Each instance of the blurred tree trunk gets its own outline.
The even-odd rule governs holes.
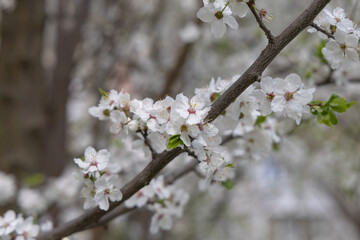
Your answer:
[[[66,109],[69,96],[69,86],[71,82],[73,70],[75,66],[74,55],[77,46],[81,39],[82,33],[82,29],[87,17],[90,1],[88,0],[77,1],[69,0],[60,0],[57,27],[57,34],[56,53],[57,59],[55,67],[52,73],[52,83],[49,90],[50,99],[48,109],[47,133],[44,144],[45,148],[45,158],[43,163],[46,169],[51,169],[51,174],[59,175],[64,167],[68,158],[66,150],[67,114]],[[69,13],[65,10],[71,8],[75,10]]]
[[[46,79],[41,62],[45,17],[45,0],[29,1],[18,1],[14,11],[3,14],[1,26],[0,74],[0,169],[18,174],[40,172],[55,176],[61,173],[67,161],[66,146],[66,107],[69,94],[69,86],[74,65],[73,58],[76,45],[81,39],[81,28],[86,18],[90,1],[77,1],[76,7],[71,19],[73,24],[69,23],[69,16],[65,14],[66,4],[71,4],[71,1],[59,1],[59,7],[56,50],[57,56],[57,61],[50,78]]]
[[[1,28],[0,73],[0,168],[20,174],[20,171],[33,172],[39,169],[43,152],[42,141],[44,134],[45,117],[44,112],[44,103],[46,103],[44,70],[41,65],[41,52],[43,44],[43,32],[45,16],[44,7],[44,0],[39,0],[35,1],[17,1],[17,5],[13,12],[4,12],[2,17]]]

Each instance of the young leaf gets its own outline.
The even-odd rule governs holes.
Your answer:
[[[99,93],[106,99],[108,97],[108,93],[106,92],[100,88],[98,88]]]
[[[234,187],[234,183],[230,180],[229,179],[224,182],[222,182],[222,184],[226,189],[230,190]]]
[[[180,145],[184,145],[183,141],[180,138],[180,134],[176,134],[178,135],[174,135],[170,137],[168,142],[167,147],[168,149],[172,149],[178,147]]]
[[[256,125],[260,125],[261,123],[265,122],[267,117],[265,116],[260,115],[260,117],[259,115],[255,123]]]

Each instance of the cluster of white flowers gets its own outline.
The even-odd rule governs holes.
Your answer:
[[[295,119],[297,124],[299,124],[303,113],[308,113],[310,109],[308,105],[312,100],[315,89],[313,88],[305,90],[301,81],[301,78],[296,74],[290,74],[284,79],[267,77],[261,80],[261,84],[260,82],[261,89],[254,91],[254,97],[259,101],[260,105],[260,113],[265,116],[273,112],[278,112],[282,113],[286,116]]]
[[[13,210],[9,210],[2,216],[0,216],[0,239],[5,240],[15,239],[16,240],[35,240],[40,231],[40,229],[39,225],[34,224],[33,218],[29,217],[25,219],[20,215],[16,216],[16,214]]]
[[[84,158],[75,158],[74,160],[77,165],[82,169],[83,177],[85,185],[81,191],[82,196],[85,198],[84,209],[88,209],[97,205],[99,205],[99,208],[105,211],[109,209],[109,201],[120,201],[122,198],[122,194],[118,186],[120,182],[117,175],[112,174],[111,170],[109,168],[109,163],[110,155],[108,151],[104,149],[97,152],[93,147],[87,147],[85,151]]]
[[[204,120],[212,104],[239,76],[234,76],[231,80],[213,79],[207,88],[195,89],[195,96],[190,99],[181,93],[174,99],[168,96],[164,99],[155,102],[151,99],[147,98],[143,100],[131,99],[128,94],[112,90],[103,96],[98,106],[89,108],[90,114],[102,120],[110,119],[111,123],[110,132],[119,134],[121,139],[128,135],[129,131],[140,132],[147,137],[152,149],[158,153],[166,150],[174,142],[179,142],[174,147],[179,146],[186,147],[195,154],[200,162],[199,168],[209,182],[213,180],[218,181],[225,181],[233,176],[231,159],[225,159],[223,154],[224,148],[220,146],[222,141],[221,135],[244,136],[252,131],[265,131],[267,135],[274,136],[274,131],[269,131],[269,128],[263,128],[256,122],[260,115],[266,116],[274,112],[293,119],[299,124],[304,113],[309,113],[308,103],[312,101],[312,96],[314,89],[304,89],[300,77],[295,74],[290,74],[284,79],[267,77],[262,80],[259,87],[257,83],[251,86],[212,123],[205,123]],[[84,173],[104,171],[107,165],[107,160],[103,160],[101,156],[105,154],[100,151],[96,166],[91,158],[85,156],[85,162],[78,158],[75,162],[84,169]],[[245,145],[241,144],[242,150],[257,148],[250,148]],[[270,139],[270,143],[274,140],[273,136],[265,139]],[[93,191],[87,190],[86,195]]]
[[[176,189],[172,186],[166,186],[164,181],[164,177],[161,175],[154,179],[149,184],[140,190],[138,192],[125,202],[125,206],[129,208],[137,207],[138,208],[142,207],[146,205],[150,210],[155,212],[152,218],[151,222],[150,231],[155,234],[159,229],[168,230],[172,229],[173,222],[173,218],[180,218],[182,215],[184,206],[187,202],[190,196],[184,191],[180,189]]]
[[[359,55],[360,49],[359,45],[360,33],[360,29],[354,22],[347,18],[344,9],[337,7],[332,12],[326,9],[321,12],[314,22],[316,24],[329,34],[332,34],[334,38],[330,38],[328,43],[326,45],[322,50],[323,55],[330,64],[332,69],[338,69],[347,70],[352,67],[354,63],[359,63]],[[320,36],[325,39],[327,36],[319,31]],[[307,31],[312,32],[318,31],[314,28],[311,28]]]

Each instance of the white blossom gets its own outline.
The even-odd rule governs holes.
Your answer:
[[[93,147],[87,147],[85,151],[84,158],[85,156],[84,162],[82,159],[76,158],[74,160],[75,163],[82,169],[84,173],[93,173],[95,172],[104,170],[107,166],[109,161],[110,156],[109,152],[105,149],[103,149],[97,152]]]
[[[99,206],[100,209],[107,211],[109,208],[109,200],[112,201],[119,201],[122,199],[122,195],[121,191],[117,188],[116,187],[118,183],[118,180],[115,175],[114,175],[110,177],[103,175],[102,177],[97,180],[96,179],[95,186],[96,192],[95,197],[95,201]]]
[[[299,124],[301,120],[302,114],[305,112],[309,113],[309,106],[306,105],[311,102],[313,97],[314,88],[309,89],[305,90],[302,87],[301,78],[296,74],[290,74],[284,80],[280,79],[278,81],[278,86],[275,92],[275,96],[271,103],[271,107],[274,112],[282,112],[286,116],[296,120],[296,123]]]
[[[38,225],[34,225],[33,223],[33,219],[32,217],[28,217],[28,218],[24,220],[20,218],[16,226],[16,233],[18,234],[15,240],[36,240],[36,236],[39,234],[40,228]]]
[[[221,37],[225,34],[226,30],[226,23],[230,28],[237,29],[238,29],[238,24],[235,19],[231,14],[229,11],[222,11],[222,7],[216,7],[212,4],[208,4],[200,9],[197,14],[197,17],[203,21],[204,22],[210,22],[211,24],[211,31],[217,39]]]
[[[0,215],[0,236],[7,235],[11,234],[15,229],[17,222],[16,215],[14,211],[12,210],[8,210],[4,215],[2,218]]]
[[[358,63],[359,61],[358,47],[359,39],[355,34],[348,34],[343,31],[339,30],[334,34],[335,40],[331,39],[322,50],[322,52],[327,60],[332,65],[330,66],[334,69],[342,68],[340,69],[349,69],[353,63]]]

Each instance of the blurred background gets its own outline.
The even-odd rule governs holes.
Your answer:
[[[74,181],[57,188],[52,183],[72,177],[73,157],[81,156],[88,145],[97,149],[110,148],[125,160],[140,157],[131,148],[131,142],[119,143],[115,136],[109,135],[107,123],[97,121],[88,114],[88,108],[98,103],[100,96],[97,88],[123,90],[138,98],[150,97],[155,100],[182,92],[191,97],[195,88],[204,87],[214,78],[230,79],[234,75],[243,73],[252,63],[267,44],[267,40],[250,13],[243,19],[237,18],[239,30],[228,30],[222,39],[215,39],[210,31],[210,25],[199,21],[195,15],[203,3],[198,0],[101,0],[0,0],[0,185],[2,189],[40,189],[37,195],[46,198],[69,198],[69,202],[63,201],[56,206],[48,204],[38,212],[51,210],[55,224],[67,220],[82,212],[78,186]],[[296,129],[292,121],[279,121],[278,132],[283,140],[264,161],[245,161],[238,158],[235,186],[230,190],[215,184],[206,192],[198,192],[197,187],[198,176],[191,173],[176,183],[189,192],[191,197],[182,219],[175,221],[172,231],[151,235],[148,231],[151,214],[146,210],[137,211],[114,221],[107,230],[100,228],[72,236],[73,239],[242,239],[296,240],[340,239],[355,240],[360,238],[360,108],[358,103],[339,118],[339,124],[332,128],[317,125],[314,119],[306,120]],[[307,85],[317,87],[315,99],[326,100],[334,92],[350,101],[360,101],[360,65],[347,72],[331,71],[318,54],[322,41],[317,35],[304,31],[275,60],[265,72],[264,76],[283,77],[292,72],[299,74]],[[267,9],[275,19],[266,24],[276,36],[299,15],[311,1],[256,0],[257,7]],[[359,0],[339,0],[330,2],[329,10],[337,6],[344,8],[354,22],[360,22]],[[11,207],[26,212],[21,206],[18,193],[14,190],[12,194],[0,193],[0,214]],[[174,169],[181,163],[178,159],[168,169]],[[74,189],[69,194],[64,188]],[[132,176],[142,168],[137,167]]]

